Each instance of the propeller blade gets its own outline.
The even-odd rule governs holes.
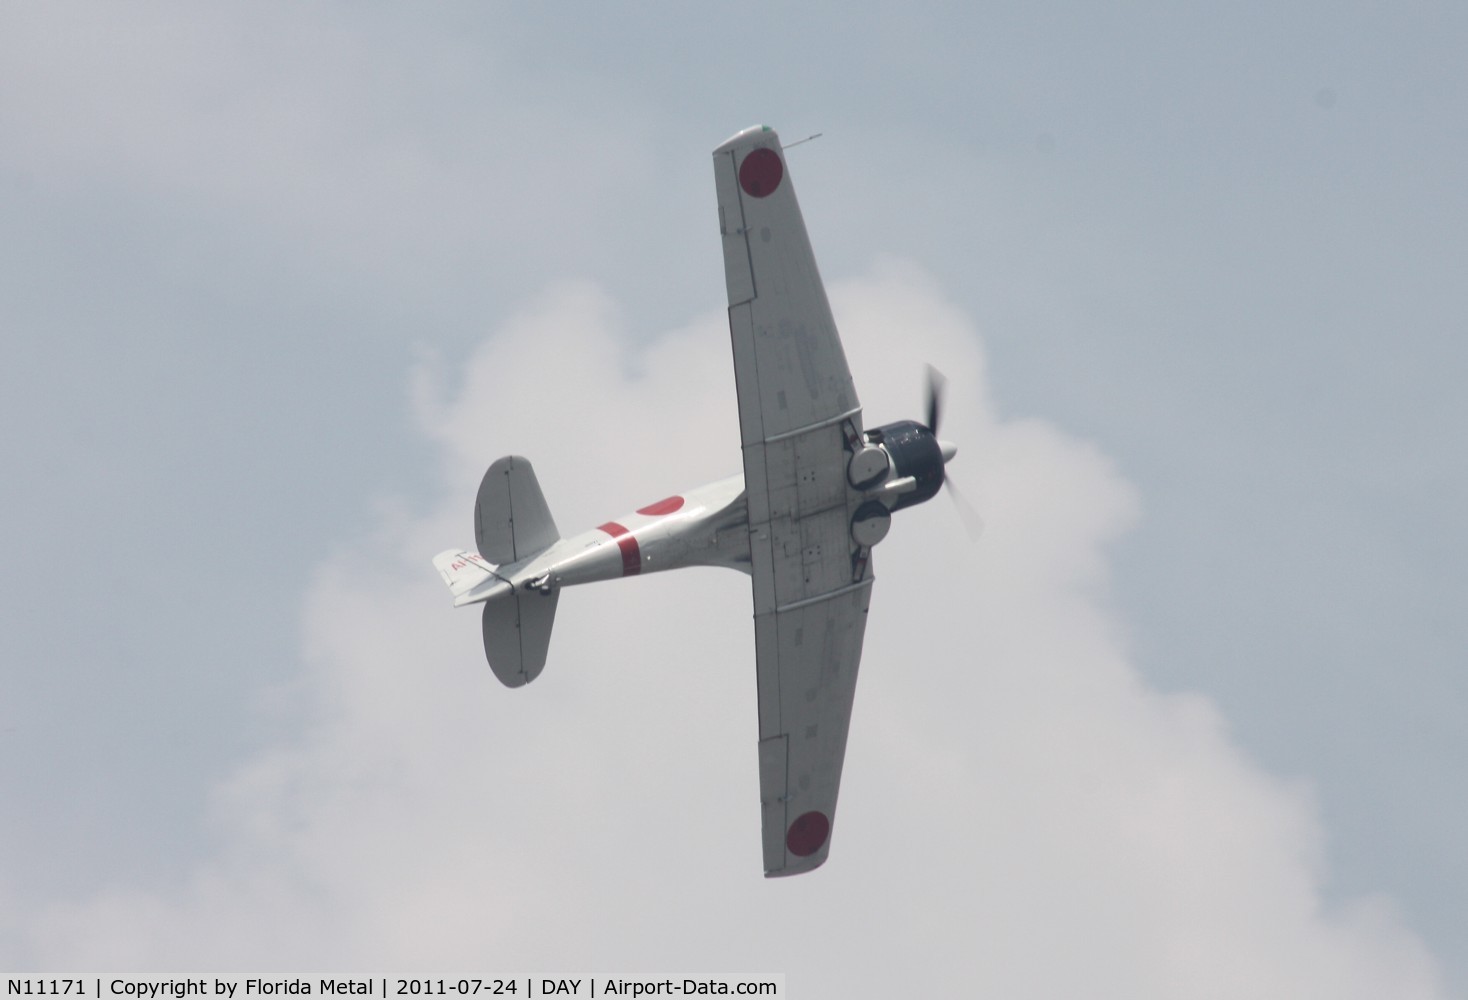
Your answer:
[[[938,432],[942,406],[942,399],[946,388],[947,380],[938,370],[931,365],[927,365],[927,428],[936,436]]]
[[[971,543],[976,543],[984,531],[985,523],[982,517],[963,495],[951,479],[945,476],[944,486],[960,518],[963,522]]]

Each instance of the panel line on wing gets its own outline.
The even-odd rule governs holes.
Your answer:
[[[765,438],[763,443],[768,444],[774,443],[806,433],[825,428],[861,414],[862,410],[861,406],[857,406],[843,413]]]
[[[776,607],[774,612],[777,614],[802,608],[825,601],[871,586],[874,580],[874,576],[869,576],[864,579],[840,588],[817,595]]]
[[[735,152],[731,150],[723,155],[727,163],[727,170],[716,169],[716,182],[719,198],[721,236],[724,240],[725,272],[729,303],[734,305],[752,301],[756,296],[754,276],[753,251],[749,244],[743,201],[735,177]],[[742,264],[730,256],[729,240],[737,240]],[[736,213],[738,218],[729,218]]]

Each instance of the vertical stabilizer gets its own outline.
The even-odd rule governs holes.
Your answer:
[[[560,537],[529,461],[522,456],[507,456],[493,463],[483,477],[476,502],[475,515],[476,544],[483,559],[497,566],[522,562],[553,546]],[[539,675],[545,663],[559,593],[527,590],[512,591],[485,602],[482,621],[485,654],[496,677],[509,687],[523,686]]]
[[[508,687],[519,687],[535,679],[545,665],[559,592],[544,594],[534,590],[516,591],[507,598],[485,602],[482,620],[484,646],[487,659],[495,676]]]

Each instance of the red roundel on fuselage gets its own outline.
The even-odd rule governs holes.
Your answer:
[[[655,516],[668,514],[679,510],[685,502],[683,497],[675,495],[638,509],[636,512],[643,515]]]
[[[739,179],[742,189],[749,195],[756,198],[763,198],[775,191],[783,177],[783,163],[778,153],[766,146],[754,150],[745,157],[739,169]]]
[[[825,844],[830,832],[829,819],[820,811],[809,811],[797,818],[789,827],[786,839],[787,849],[796,856],[805,857],[815,853]]]

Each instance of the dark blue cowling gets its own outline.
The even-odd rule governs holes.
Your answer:
[[[944,480],[944,463],[941,450],[936,437],[925,425],[912,421],[901,421],[879,427],[868,432],[869,439],[883,446],[891,458],[897,478],[913,477],[917,484],[915,489],[900,496],[892,509],[897,510],[921,503],[933,497],[942,487]]]

